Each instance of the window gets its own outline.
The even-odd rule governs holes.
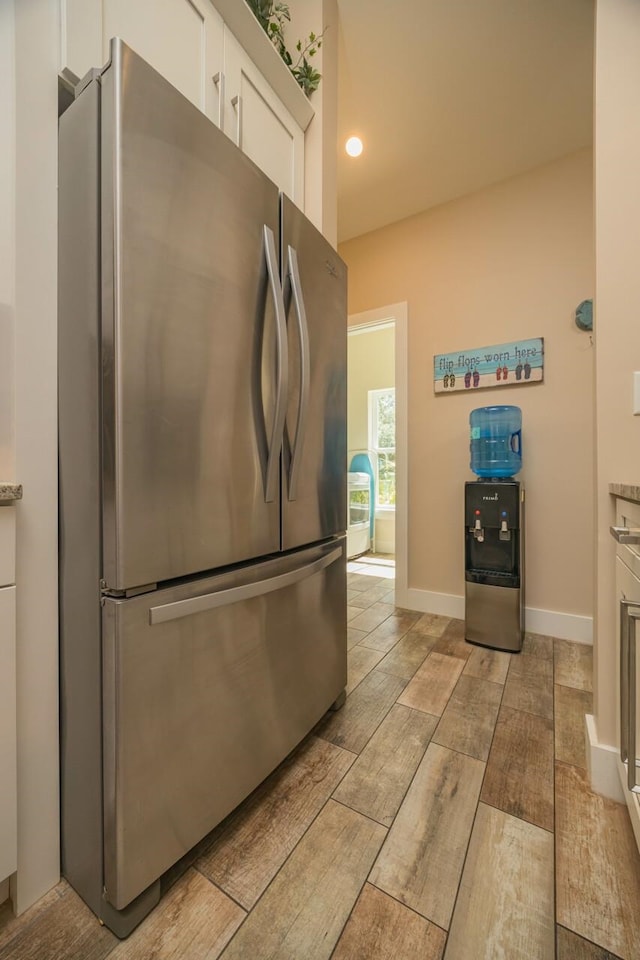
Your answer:
[[[373,455],[375,479],[375,509],[395,509],[396,493],[395,471],[396,467],[395,432],[395,388],[369,391],[369,446]]]

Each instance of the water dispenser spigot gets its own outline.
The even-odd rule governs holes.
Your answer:
[[[476,510],[476,517],[474,526],[473,530],[473,534],[474,538],[480,542],[484,542],[484,530],[482,527],[480,517],[479,515],[480,511]]]

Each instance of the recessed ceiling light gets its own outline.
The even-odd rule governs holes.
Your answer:
[[[346,141],[345,148],[348,155],[352,157],[357,157],[363,152],[363,144],[361,139],[356,136],[352,136]]]

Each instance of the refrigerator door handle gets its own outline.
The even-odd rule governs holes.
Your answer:
[[[288,391],[288,346],[284,300],[279,277],[274,235],[272,230],[265,224],[263,230],[266,262],[276,319],[276,396],[273,426],[268,454],[265,489],[265,502],[271,502],[275,500],[279,484],[278,470],[286,415],[286,403]]]
[[[297,496],[297,489],[302,450],[305,434],[309,406],[310,386],[310,357],[308,327],[298,264],[297,251],[289,244],[288,249],[288,264],[296,316],[298,325],[300,345],[300,394],[294,444],[291,457],[288,481],[288,501],[295,501]]]
[[[343,547],[339,546],[315,561],[283,574],[232,588],[149,608],[149,624],[153,625],[166,622],[257,597],[285,588],[309,577],[328,567],[342,556]]]

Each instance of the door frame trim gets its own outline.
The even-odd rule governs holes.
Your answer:
[[[348,316],[348,335],[354,331],[363,332],[368,328],[376,329],[394,322],[395,332],[395,379],[396,401],[396,493],[395,530],[396,552],[395,605],[401,607],[408,607],[408,305],[405,301],[354,314]]]

